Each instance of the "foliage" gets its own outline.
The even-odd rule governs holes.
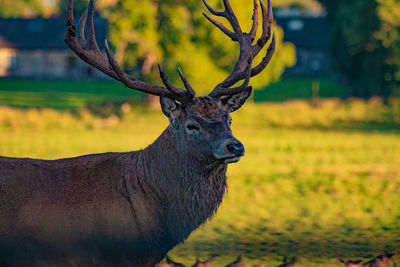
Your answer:
[[[150,1],[134,0],[120,0],[106,12],[110,27],[110,40],[116,47],[116,59],[121,62],[124,58],[124,65],[125,69],[131,70],[136,78],[142,79],[147,78],[156,62],[163,55],[159,46],[159,36],[157,32],[157,6]]]
[[[160,62],[170,76],[171,81],[178,85],[180,84],[179,76],[176,67],[181,67],[196,90],[200,94],[208,93],[218,83],[228,76],[232,69],[238,56],[238,49],[237,44],[231,41],[203,17],[202,12],[207,12],[201,0],[182,1],[172,0],[159,1],[143,0],[98,0],[97,9],[109,20],[109,38],[115,49],[116,57],[126,70],[138,78],[153,83],[160,83],[157,66]],[[50,1],[38,0],[0,0],[0,16],[48,16],[56,14],[64,14],[67,1],[55,0]],[[252,85],[257,88],[261,88],[270,83],[279,79],[285,68],[295,65],[295,47],[289,43],[283,43],[283,32],[280,27],[276,26],[277,30],[277,48],[274,56],[267,71],[252,80]],[[244,29],[249,29],[253,9],[251,1],[230,0]],[[315,6],[314,0],[274,0],[274,6],[296,4],[308,7]],[[79,16],[86,8],[88,0],[76,1],[74,3],[74,15]],[[221,8],[222,1],[209,1],[213,6]],[[266,47],[254,63],[257,64],[265,53]]]
[[[191,266],[197,257],[205,258],[209,255],[217,255],[215,266],[224,266],[240,254],[244,256],[247,265],[276,266],[283,256],[297,256],[299,263],[295,266],[304,267],[324,266],[328,267],[341,266],[334,257],[338,255],[354,259],[369,258],[387,249],[400,255],[399,235],[400,201],[398,194],[400,187],[400,142],[398,136],[400,132],[400,115],[399,102],[386,106],[378,101],[349,100],[344,102],[337,100],[326,100],[316,107],[302,101],[289,102],[282,104],[247,104],[233,115],[233,133],[246,145],[246,155],[239,163],[231,165],[228,170],[228,182],[229,190],[215,218],[190,236],[185,244],[174,249],[169,256]],[[167,119],[158,111],[152,111],[141,107],[125,112],[120,119],[113,117],[104,120],[83,109],[75,114],[46,109],[38,110],[33,109],[21,110],[2,107],[0,111],[0,155],[53,159],[91,153],[134,150],[143,148],[152,142],[168,124]],[[394,260],[400,262],[398,255]]]
[[[381,26],[380,30],[376,34],[377,39],[381,40],[383,46],[391,51],[390,57],[388,57],[386,63],[394,68],[392,73],[385,73],[385,79],[391,82],[397,81],[397,85],[400,86],[400,19],[400,0],[377,0],[378,4],[378,15],[381,21]]]
[[[63,16],[65,15],[67,0],[0,0],[0,17],[21,17],[25,18],[38,17],[48,17],[61,15]],[[76,16],[80,16],[87,7],[89,0],[75,0],[74,3],[74,12]],[[100,8],[109,6],[115,4],[116,0],[97,0],[96,5]]]
[[[132,70],[135,76],[142,78],[154,83],[159,83],[158,72],[156,63],[160,62],[170,76],[171,80],[176,84],[180,84],[176,67],[180,66],[195,89],[201,94],[209,92],[215,85],[226,77],[233,67],[238,56],[237,45],[232,42],[202,16],[201,11],[206,12],[201,1],[179,1],[173,0],[153,2],[149,1],[142,1],[120,0],[117,5],[105,11],[104,15],[110,19],[110,37],[116,48],[117,59],[123,60],[125,66]],[[254,86],[260,88],[271,82],[278,80],[285,68],[295,63],[295,49],[293,45],[283,42],[283,31],[277,27],[277,51],[267,71],[251,81]],[[252,8],[251,1],[245,2],[236,0],[231,2],[239,19],[246,29],[250,27]],[[210,1],[210,3],[221,8],[220,1]]]
[[[89,0],[81,0],[77,1],[75,0],[74,3],[74,15],[77,17],[81,16],[88,6]],[[61,16],[65,16],[66,12],[66,9],[68,1],[61,1],[63,0],[57,2],[59,3],[57,5],[58,9],[57,11]]]
[[[334,67],[350,84],[354,88],[353,95],[367,98],[373,95],[379,95],[386,98],[394,93],[400,84],[400,78],[399,74],[400,66],[400,56],[399,43],[400,39],[398,22],[391,23],[398,18],[399,10],[399,1],[361,0],[347,1],[343,0],[319,0],[326,5],[331,27],[331,56]]]
[[[48,5],[46,5],[40,0],[0,0],[0,17],[29,17],[43,15],[45,16],[51,14],[52,10],[54,10],[54,5],[51,5],[50,0]]]

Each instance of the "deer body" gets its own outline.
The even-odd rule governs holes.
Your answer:
[[[271,43],[264,58],[256,67],[252,67],[252,61],[271,37],[272,9],[270,2],[268,10],[260,0],[263,18],[263,29],[260,39],[253,44],[258,26],[258,2],[254,0],[253,26],[249,33],[243,33],[228,0],[224,0],[225,11],[216,12],[203,0],[207,8],[212,14],[227,18],[234,31],[229,30],[219,22],[206,15],[208,19],[233,40],[240,43],[240,55],[232,73],[207,96],[195,98],[195,92],[179,69],[185,89],[174,87],[159,65],[160,75],[165,87],[148,84],[126,74],[119,66],[107,45],[105,59],[96,42],[93,20],[94,12],[94,0],[90,0],[88,8],[81,18],[76,29],[73,14],[73,0],[68,0],[66,23],[66,44],[84,61],[132,89],[159,96],[162,110],[169,120],[169,126],[153,144],[143,150],[126,153],[109,153],[50,161],[0,157],[0,265],[33,266],[58,266],[67,265],[92,266],[154,266],[164,258],[166,253],[214,214],[221,202],[226,188],[226,164],[238,162],[244,154],[244,147],[232,134],[230,113],[240,108],[251,94],[252,89],[249,85],[250,78],[260,73],[269,63],[275,48],[275,35],[272,35]],[[238,82],[243,80],[242,85],[231,88]]]
[[[219,164],[205,167],[192,160],[194,156],[180,151],[168,128],[154,143],[144,150],[127,153],[111,153],[85,156],[76,158],[48,161],[29,159],[0,158],[0,187],[2,191],[0,198],[0,213],[4,215],[0,221],[0,251],[2,258],[15,259],[34,258],[42,260],[57,258],[61,255],[71,258],[87,257],[92,258],[103,257],[102,260],[130,260],[133,266],[146,265],[153,266],[162,259],[171,248],[183,240],[195,229],[214,213],[222,200],[226,185],[226,164]],[[6,240],[18,240],[26,246],[16,248]]]

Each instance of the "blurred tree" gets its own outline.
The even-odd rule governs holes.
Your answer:
[[[331,55],[333,66],[345,79],[353,90],[350,95],[366,98],[376,95],[382,96],[386,100],[394,93],[399,84],[400,79],[399,70],[400,63],[399,42],[399,0],[355,0],[351,1],[341,0],[320,0],[326,7],[330,24],[331,38]]]
[[[51,14],[56,7],[56,2],[51,0],[0,0],[0,17],[22,17],[47,16],[51,15]]]
[[[79,17],[86,9],[88,5],[89,1],[90,0],[75,0],[74,3],[74,13],[76,17]],[[97,10],[102,10],[105,8],[109,8],[117,4],[119,0],[96,0],[96,6]],[[68,0],[50,0],[55,2],[57,7],[57,11],[58,15],[63,16],[65,15],[67,3]]]
[[[75,0],[74,3],[74,15],[77,17],[79,17],[86,9],[88,5],[89,1],[90,0]],[[67,0],[55,0],[58,2],[57,7],[58,5],[58,9],[57,12],[62,16],[64,16],[66,12]]]
[[[321,3],[316,0],[274,0],[272,1],[275,8],[276,7],[297,7],[301,9],[311,9],[316,11],[320,11],[322,10],[322,6]]]
[[[160,63],[169,75],[171,81],[179,86],[180,80],[176,67],[180,66],[192,85],[199,94],[205,94],[211,91],[216,84],[224,79],[231,71],[238,57],[238,46],[212,25],[203,17],[202,12],[206,12],[202,2],[198,0],[189,0],[184,2],[179,0],[147,1],[141,0],[119,0],[117,4],[105,10],[102,14],[109,19],[110,27],[110,39],[116,48],[116,56],[123,64],[125,68],[130,69],[134,76],[156,83],[160,82],[156,63]],[[295,64],[295,49],[293,45],[288,43],[283,43],[283,32],[277,25],[277,47],[276,54],[265,72],[252,80],[252,85],[258,88],[262,88],[272,81],[279,79],[285,68]],[[250,29],[252,12],[252,1],[231,0],[234,9],[244,29]],[[222,8],[221,1],[209,1],[212,6]],[[255,60],[255,64],[260,60],[265,53],[261,52],[260,58]]]
[[[22,17],[26,18],[33,17],[46,17],[64,15],[66,8],[67,0],[0,0],[0,17]],[[78,16],[86,9],[89,0],[75,0],[74,3],[74,13]],[[97,0],[96,6],[99,8],[103,8],[114,4],[119,0]]]
[[[162,0],[98,0],[96,6],[103,16],[109,20],[109,39],[114,46],[117,60],[130,72],[136,77],[154,83],[160,83],[156,64],[160,62],[170,77],[171,81],[178,85],[180,81],[176,68],[181,67],[193,86],[201,94],[207,93],[230,73],[238,57],[238,46],[203,17],[202,12],[207,12],[201,0]],[[65,13],[67,0],[0,0],[0,16],[47,16]],[[283,43],[283,31],[275,25],[277,34],[277,49],[267,71],[251,80],[255,88],[262,88],[272,81],[278,80],[285,68],[295,64],[295,47],[289,43]],[[253,8],[251,0],[231,0],[232,5],[244,29],[250,29]],[[274,6],[286,6],[294,4],[308,8],[319,7],[314,0],[273,0]],[[87,6],[88,0],[74,0],[74,11],[77,17],[84,11]],[[222,0],[210,0],[210,4],[217,8],[222,8]],[[263,50],[253,64],[257,64],[265,53]],[[228,25],[227,21],[223,22]]]
[[[104,14],[108,18],[109,24],[109,34],[111,43],[116,47],[116,59],[128,70],[133,73],[135,77],[146,80],[152,79],[152,70],[156,64],[160,59],[162,55],[162,50],[159,44],[159,34],[157,31],[158,24],[157,7],[157,2],[138,0],[119,0],[116,4],[109,7]]]
[[[384,74],[384,77],[388,84],[389,88],[389,93],[393,93],[400,94],[400,0],[377,0],[378,4],[378,16],[381,21],[381,27],[379,31],[375,34],[376,38],[382,42],[383,47],[388,51],[389,56],[385,59],[390,71]]]

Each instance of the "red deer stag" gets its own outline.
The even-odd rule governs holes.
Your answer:
[[[360,265],[359,264],[363,261],[361,260],[357,260],[355,261],[351,260],[347,260],[341,257],[337,257],[337,259],[347,267],[360,267]]]
[[[290,260],[286,257],[284,257],[283,262],[282,264],[277,267],[293,267],[291,266],[295,265],[296,261],[296,257],[294,257]]]
[[[395,255],[393,254],[389,254],[386,252],[382,255],[380,255],[369,261],[363,264],[362,266],[373,267],[390,267],[390,259]]]
[[[204,261],[200,261],[199,259],[196,259],[196,263],[191,267],[210,267],[212,263],[214,260],[214,256],[209,257],[207,260]]]
[[[242,259],[242,257],[240,254],[237,259],[233,262],[225,266],[228,267],[244,267],[245,265]]]
[[[72,260],[76,265],[117,266],[154,266],[164,258],[167,252],[187,238],[191,232],[212,217],[221,203],[226,187],[226,176],[227,164],[239,161],[244,154],[244,146],[232,135],[229,114],[242,106],[251,93],[250,78],[260,73],[269,63],[275,48],[275,33],[262,61],[253,68],[252,61],[270,39],[273,18],[271,4],[266,8],[261,0],[263,28],[260,39],[254,42],[258,26],[258,1],[254,0],[254,11],[252,27],[249,33],[243,32],[228,0],[224,0],[225,11],[216,11],[204,0],[207,9],[214,15],[226,18],[232,26],[233,32],[216,20],[205,15],[218,29],[240,44],[240,54],[232,73],[207,96],[197,97],[183,74],[179,72],[186,90],[174,87],[160,67],[160,74],[165,87],[148,84],[126,74],[116,62],[112,53],[106,44],[106,57],[101,53],[96,42],[93,19],[94,13],[94,0],[90,1],[88,8],[82,16],[76,30],[73,15],[73,0],[68,0],[65,42],[82,60],[132,89],[159,96],[162,110],[169,120],[169,126],[152,144],[143,150],[125,153],[106,153],[52,161],[42,160],[0,157],[0,265],[23,266],[68,265]],[[241,85],[234,87],[238,81],[244,81]]]

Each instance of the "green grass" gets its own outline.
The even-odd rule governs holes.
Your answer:
[[[113,81],[77,81],[55,80],[15,79],[0,79],[0,105],[28,108],[29,107],[44,107],[60,109],[78,109],[90,105],[108,102],[120,102],[132,99],[142,98],[143,95],[133,90],[128,90],[122,85]],[[317,79],[309,78],[288,78],[274,84],[269,85],[263,90],[255,91],[254,101],[259,102],[278,102],[293,99],[311,99],[312,95],[312,83]],[[338,85],[329,78],[317,78],[320,82],[320,90],[318,96],[323,98],[332,97],[342,97],[346,96],[346,90]]]
[[[0,105],[4,105],[16,107],[44,107],[60,109],[76,109],[85,107],[92,104],[114,101],[120,101],[133,98],[140,98],[143,96],[136,91],[127,89],[121,84],[111,81],[78,81],[56,80],[13,79],[0,79]]]
[[[382,253],[386,249],[400,255],[400,106],[398,100],[386,107],[376,100],[369,103],[354,99],[343,102],[338,100],[325,100],[316,107],[303,101],[294,101],[281,104],[249,104],[233,114],[233,132],[246,146],[246,156],[239,162],[230,166],[228,172],[228,192],[215,218],[193,233],[184,244],[176,247],[170,254],[173,259],[192,265],[196,257],[205,258],[209,255],[217,255],[216,266],[224,266],[242,254],[248,267],[258,263],[262,266],[278,266],[283,256],[298,256],[298,267],[329,266],[342,266],[334,257],[341,256],[353,259],[366,259]],[[45,109],[41,110],[30,109],[20,110],[3,107],[0,111],[0,156],[33,157],[51,159],[108,151],[127,151],[143,148],[152,142],[167,125],[167,120],[160,111],[153,111],[142,107],[123,112],[120,117],[100,118],[85,110],[74,113]],[[400,257],[396,256],[393,261],[400,263]]]
[[[286,78],[276,83],[269,85],[264,89],[259,91],[255,91],[255,95],[254,98],[256,102],[278,102],[285,101],[293,99],[311,99],[313,95],[312,90],[313,86],[313,82],[319,81],[319,92],[315,95],[322,98],[329,98],[338,97],[342,98],[346,97],[348,93],[345,88],[341,86],[330,78],[318,77],[312,78],[308,78],[300,77],[298,78]]]

